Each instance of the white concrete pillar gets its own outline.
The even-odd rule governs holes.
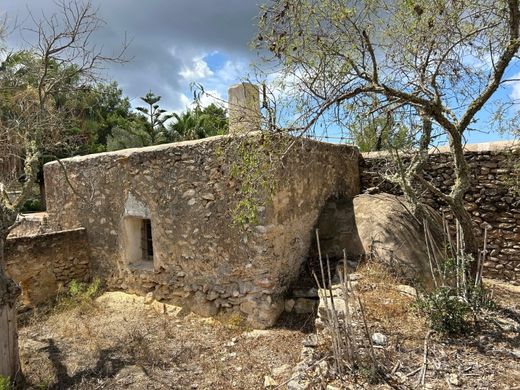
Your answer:
[[[260,118],[261,120],[260,109],[259,90],[256,85],[249,83],[242,83],[231,86],[228,91],[229,113],[229,134],[242,134],[254,131],[260,130]]]

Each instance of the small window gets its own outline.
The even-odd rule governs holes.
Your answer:
[[[124,232],[123,249],[126,262],[128,265],[136,267],[153,268],[153,261],[154,255],[153,244],[152,227],[151,220],[143,218],[127,216],[124,220]]]
[[[153,245],[152,232],[151,221],[148,219],[143,219],[141,228],[142,230],[141,237],[142,259],[148,261],[153,261]]]

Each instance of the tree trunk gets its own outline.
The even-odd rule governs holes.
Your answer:
[[[464,148],[462,144],[462,135],[458,136],[450,136],[450,148],[453,156],[455,179],[455,183],[451,190],[450,196],[452,200],[449,205],[455,217],[459,222],[463,232],[465,249],[466,253],[473,255],[474,260],[478,259],[478,254],[479,246],[475,235],[473,222],[471,216],[464,207],[464,196],[466,192],[471,186],[470,173],[469,167],[464,155]],[[470,271],[474,272],[475,268]]]
[[[16,325],[16,306],[2,305],[4,306],[0,306],[0,376],[7,377],[15,381],[20,372]]]
[[[6,239],[6,234],[0,235],[0,375],[9,378],[14,382],[21,376],[20,367],[16,314],[16,299],[20,294],[20,290],[17,284],[7,276],[5,272],[4,251]]]

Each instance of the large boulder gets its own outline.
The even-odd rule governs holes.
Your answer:
[[[373,195],[363,194],[354,198],[353,205],[355,235],[359,241],[354,244],[356,248],[362,247],[362,255],[374,257],[386,263],[403,276],[430,285],[432,280],[430,268],[430,263],[422,221],[417,219],[411,212],[412,208],[404,198],[388,194],[379,194]],[[444,241],[441,217],[432,208],[426,208],[428,225],[435,244],[434,255],[437,259],[441,260]]]

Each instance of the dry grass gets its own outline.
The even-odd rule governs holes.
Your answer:
[[[226,318],[223,322],[213,319],[204,319],[191,314],[185,317],[175,317],[159,314],[138,300],[134,302],[128,300],[115,305],[91,303],[89,307],[72,307],[65,310],[54,311],[30,320],[20,330],[20,343],[23,368],[30,388],[62,388],[85,389],[101,388],[120,389],[191,389],[253,389],[262,388],[265,375],[272,375],[273,370],[285,364],[294,365],[298,361],[304,332],[281,327],[251,336],[248,329],[234,317]],[[288,372],[275,379],[283,381]]]
[[[401,284],[400,280],[390,274],[381,263],[367,263],[355,271],[361,276],[356,286],[356,292],[363,303],[367,323],[371,334],[378,332],[388,337],[386,345],[375,349],[376,358],[384,374],[378,376],[378,383],[373,382],[374,377],[364,372],[363,367],[358,371],[329,383],[341,388],[350,388],[385,389],[391,387],[401,389],[420,388],[421,374],[424,370],[424,384],[431,389],[448,389],[452,388],[477,389],[512,389],[520,383],[520,292],[507,290],[495,285],[495,299],[499,305],[499,311],[493,314],[473,332],[463,337],[450,337],[434,333],[426,337],[429,332],[425,319],[414,307],[414,298],[399,292],[397,286]],[[353,330],[357,334],[362,335],[360,324]],[[425,352],[427,344],[426,367],[424,366]]]
[[[373,329],[382,333],[392,332],[401,337],[400,341],[404,340],[417,341],[422,341],[427,331],[425,318],[412,308],[415,299],[398,291],[397,286],[401,284],[400,280],[388,272],[382,264],[378,263],[369,263],[364,265],[358,270],[363,276],[362,282],[358,286],[358,292],[365,306],[367,320]],[[398,328],[395,324],[399,324]]]

